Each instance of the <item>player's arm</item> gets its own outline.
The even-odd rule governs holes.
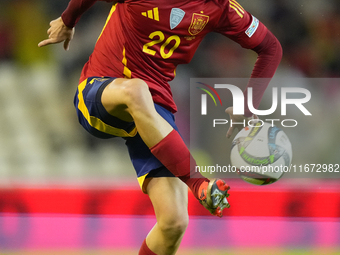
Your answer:
[[[251,49],[256,52],[258,56],[251,75],[251,79],[250,79],[246,89],[249,87],[253,87],[253,104],[255,109],[257,109],[262,99],[263,95],[281,60],[282,56],[282,49],[281,45],[275,36],[259,21],[249,13],[244,10],[241,5],[234,0],[228,1],[221,19],[216,29],[216,31],[226,36],[239,44],[244,48]],[[226,110],[233,122],[242,122],[252,117],[252,114],[249,109],[247,104],[248,98],[245,92],[245,104],[244,106],[245,112],[244,116],[237,115],[233,115],[231,107]],[[233,127],[230,127],[227,133],[227,137],[230,137],[235,127],[240,128],[234,125]]]
[[[68,5],[66,9],[59,18],[55,19],[50,22],[50,27],[47,32],[49,38],[40,42],[38,45],[40,47],[48,45],[57,43],[64,42],[64,49],[68,51],[70,42],[72,40],[74,33],[74,28],[77,23],[84,12],[85,12],[99,0],[71,0]],[[101,0],[99,1],[114,2],[114,0]]]
[[[282,50],[281,45],[276,37],[266,28],[266,35],[259,45],[251,49],[258,54],[258,56],[255,64],[249,81],[246,88],[251,87],[253,88],[253,105],[256,110],[259,106],[261,101],[264,93],[271,79],[274,75],[281,60],[282,56]],[[246,92],[245,94],[244,101],[245,105],[244,106],[245,112],[244,116],[236,115],[233,114],[233,108],[231,107],[227,108],[226,111],[234,123],[239,122],[243,122],[244,118],[248,123],[248,119],[257,118],[257,116],[252,114],[249,109],[247,104],[248,100],[248,96]],[[244,126],[240,127],[235,125],[230,127],[227,133],[227,137],[230,138],[235,128],[241,129]]]
[[[69,49],[69,45],[71,40],[72,40],[74,33],[74,27],[72,28],[66,26],[61,17],[58,18],[50,22],[50,27],[47,31],[48,37],[49,38],[42,41],[38,44],[39,48],[50,44],[54,44],[62,42],[64,42],[64,49],[67,50]]]

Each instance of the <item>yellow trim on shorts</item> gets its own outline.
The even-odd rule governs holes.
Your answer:
[[[146,174],[142,176],[138,177],[137,178],[138,182],[140,186],[140,187],[145,194],[146,192],[144,189],[147,187],[143,187],[144,183],[146,178],[149,173]]]
[[[96,117],[92,116],[91,117],[84,101],[83,95],[82,93],[86,86],[88,79],[85,80],[79,84],[78,89],[79,92],[78,95],[79,104],[78,102],[78,108],[82,113],[85,118],[91,126],[100,131],[108,134],[120,137],[132,137],[136,135],[137,131],[136,127],[130,132],[128,134],[128,132],[124,130],[119,128],[113,127],[103,122],[103,121]]]

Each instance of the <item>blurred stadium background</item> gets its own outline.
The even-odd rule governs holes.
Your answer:
[[[146,195],[141,194],[122,139],[104,141],[91,138],[79,125],[73,107],[73,98],[81,69],[91,52],[109,11],[109,4],[100,1],[83,16],[77,26],[75,37],[71,44],[69,52],[64,52],[60,44],[40,49],[37,44],[46,37],[49,21],[58,17],[67,6],[68,0],[51,1],[35,0],[1,0],[0,5],[0,235],[0,254],[136,254],[143,239],[155,221],[152,208]],[[211,218],[191,196],[189,211],[192,217],[179,254],[340,254],[340,192],[338,176],[333,174],[331,179],[325,174],[310,174],[310,178],[282,179],[276,184],[266,187],[254,187],[236,179],[231,179],[232,193],[230,200],[233,205],[222,220]],[[340,4],[338,0],[252,1],[239,0],[240,4],[266,24],[280,40],[284,51],[283,59],[276,77],[313,78],[331,78],[322,86],[307,87],[312,93],[311,109],[313,116],[311,120],[298,124],[303,132],[287,134],[295,141],[294,154],[295,164],[314,163],[339,164],[340,94],[339,78],[340,74]],[[177,121],[184,137],[189,143],[189,85],[191,77],[249,77],[256,55],[219,35],[211,34],[202,43],[195,57],[189,65],[179,67],[172,88],[179,110]]]

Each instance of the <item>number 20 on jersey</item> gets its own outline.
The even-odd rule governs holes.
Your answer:
[[[160,54],[163,59],[167,59],[171,57],[173,53],[179,46],[181,41],[178,35],[173,35],[169,37],[166,40],[164,33],[160,31],[155,31],[150,34],[149,37],[152,41],[149,42],[143,45],[143,52],[154,56],[157,52],[153,49],[152,49],[154,45],[161,44],[159,51]],[[167,53],[166,52],[166,47],[173,41],[174,41],[174,45],[169,49]]]

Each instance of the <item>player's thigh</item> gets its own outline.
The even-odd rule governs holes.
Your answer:
[[[165,228],[169,227],[173,227],[186,228],[188,221],[188,188],[182,181],[177,178],[173,177],[161,177],[157,178],[152,178],[149,182],[146,188],[147,193],[149,196],[153,205],[158,223],[162,225]]]
[[[147,85],[143,80],[137,79],[117,78],[111,82],[103,91],[101,98],[102,103],[107,112],[114,116],[119,118],[125,121],[133,121],[133,120],[130,114],[131,111],[130,108],[137,103],[145,100],[150,101],[149,104],[153,103],[152,102],[152,98]]]

